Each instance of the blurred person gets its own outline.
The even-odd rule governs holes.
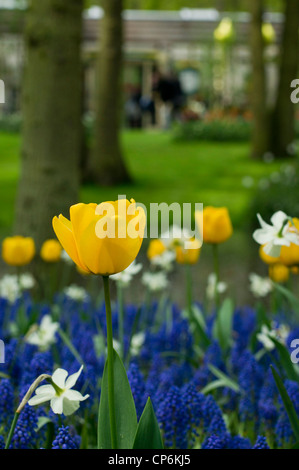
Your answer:
[[[141,94],[139,89],[132,87],[130,91],[129,90],[129,95],[125,103],[125,114],[126,122],[129,128],[141,128],[142,120],[142,110],[140,104]]]
[[[166,129],[170,128],[173,121],[174,120],[180,119],[180,114],[185,101],[185,99],[178,76],[172,70],[165,74],[160,73],[162,72],[157,71],[154,77],[154,83],[153,90],[156,94],[160,102],[159,108],[162,127]]]

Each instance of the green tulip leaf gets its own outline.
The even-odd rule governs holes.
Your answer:
[[[287,349],[282,343],[275,338],[271,338],[271,340],[275,345],[280,357],[281,365],[283,368],[288,378],[288,379],[299,382],[299,377],[294,367],[294,365],[291,360],[289,351]]]
[[[282,294],[289,302],[292,307],[296,313],[299,313],[299,299],[289,290],[285,287],[277,283],[273,282],[272,283],[272,284],[276,290]]]
[[[225,385],[225,387],[227,387],[238,393],[240,392],[240,388],[237,382],[236,382],[229,377],[220,370],[211,364],[210,363],[208,367],[214,375],[220,380],[222,380]]]
[[[163,449],[163,444],[161,434],[156,416],[150,398],[148,398],[146,405],[140,419],[137,430],[134,442],[133,449]]]
[[[125,369],[121,360],[114,349],[114,396],[117,434],[117,449],[132,449],[137,428],[137,416],[133,397]],[[98,449],[112,449],[109,413],[108,382],[108,361],[106,360],[102,381],[101,392],[98,421]]]
[[[283,402],[286,411],[293,431],[297,441],[299,441],[299,419],[293,404],[287,392],[282,380],[277,372],[273,366],[271,366],[272,373],[277,387]]]
[[[222,350],[225,351],[228,349],[231,344],[232,340],[232,324],[234,309],[233,301],[229,298],[224,300],[224,301],[217,314],[217,318],[216,318],[214,326],[213,333],[214,338],[218,341]]]

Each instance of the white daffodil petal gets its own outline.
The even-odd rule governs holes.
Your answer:
[[[84,366],[81,366],[78,372],[73,374],[72,375],[68,377],[63,388],[67,389],[71,389],[76,383],[82,371],[83,367]]]
[[[276,245],[275,246],[273,242],[271,242],[266,245],[266,246],[263,247],[264,252],[268,255],[272,257],[276,258],[280,256],[281,248],[280,246]]]
[[[43,385],[39,387],[35,390],[36,395],[48,393],[50,395],[54,396],[55,394],[55,390],[52,385],[48,384],[50,385]]]
[[[64,397],[63,400],[63,414],[66,416],[73,414],[79,407],[80,406],[80,402],[79,401],[69,400],[68,398]]]
[[[38,404],[44,403],[51,400],[53,397],[54,396],[47,393],[43,393],[45,394],[40,394],[36,395],[29,400],[28,403],[31,406],[40,405]]]
[[[260,224],[262,228],[263,229],[269,230],[267,229],[272,228],[272,227],[263,220],[260,214],[257,214],[257,217]]]
[[[290,246],[290,241],[285,238],[276,238],[273,240],[273,244],[277,246]]]
[[[253,236],[254,240],[258,243],[262,245],[269,243],[273,238],[273,230],[267,229],[268,230],[261,228],[263,229],[258,229],[254,231]]]
[[[52,411],[56,414],[62,414],[63,412],[63,396],[56,396],[52,398],[50,404]]]
[[[285,234],[285,238],[291,243],[295,243],[293,244],[299,245],[299,234],[295,232],[296,233],[289,231]]]
[[[64,397],[70,400],[78,401],[82,401],[86,400],[89,396],[90,395],[86,395],[84,396],[79,392],[75,390],[66,390],[64,394]]]
[[[288,217],[283,211],[279,211],[274,214],[273,215],[270,220],[271,220],[272,224],[280,230],[283,225],[287,219]]]
[[[52,380],[59,388],[64,389],[65,387],[65,381],[68,375],[68,373],[66,370],[59,368],[57,369],[56,369],[52,376]]]

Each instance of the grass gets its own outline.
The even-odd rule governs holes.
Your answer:
[[[251,176],[256,185],[261,177],[265,177],[278,170],[281,165],[276,162],[269,164],[250,160],[248,144],[238,143],[186,142],[182,143],[174,142],[168,132],[148,132],[128,131],[123,134],[123,145],[128,165],[134,180],[134,185],[122,185],[115,188],[99,188],[90,185],[82,188],[81,194],[83,202],[115,199],[118,194],[123,194],[145,204],[165,202],[169,204],[176,202],[182,204],[187,202],[192,203],[200,202],[206,205],[225,206],[229,208],[235,226],[241,226],[246,212],[255,191],[254,186],[246,189],[241,182],[245,176]]]
[[[171,133],[152,131],[145,132],[137,131],[124,131],[123,136],[123,146],[129,168],[135,183],[109,188],[103,188],[93,185],[85,185],[81,188],[80,200],[84,202],[109,200],[117,198],[118,194],[124,194],[129,198],[133,197],[136,201],[144,203],[148,208],[150,203],[154,202],[158,203],[165,202],[169,204],[176,202],[180,204],[188,202],[193,203],[200,202],[206,205],[224,205],[229,208],[233,222],[236,227],[241,227],[257,184],[260,178],[269,176],[273,172],[279,170],[280,162],[266,163],[249,160],[249,144],[239,143],[186,142],[180,143],[172,141]],[[5,234],[9,232],[13,222],[15,200],[20,169],[19,161],[20,139],[19,135],[6,133],[2,133],[0,137],[0,235]],[[249,188],[245,188],[241,181],[247,176],[251,176],[255,184]]]

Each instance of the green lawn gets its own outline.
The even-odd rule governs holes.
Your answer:
[[[250,160],[248,156],[249,152],[248,144],[238,143],[186,142],[182,143],[174,142],[168,132],[150,132],[126,131],[123,136],[123,144],[128,164],[134,179],[134,185],[125,185],[109,189],[104,189],[86,185],[81,192],[83,201],[98,201],[117,198],[117,194],[126,194],[128,198],[133,197],[136,201],[144,203],[147,207],[152,202],[181,203],[192,202],[200,202],[206,205],[227,206],[230,210],[233,221],[236,226],[240,226],[249,203],[255,191],[254,186],[249,189],[243,186],[242,181],[245,176],[252,176],[256,185],[260,179],[279,169],[280,163],[267,164]]]
[[[136,201],[144,203],[148,207],[150,202],[182,203],[187,202],[200,202],[217,206],[226,205],[229,209],[235,226],[240,227],[250,201],[254,193],[254,186],[250,188],[244,188],[242,181],[245,176],[251,176],[254,180],[256,185],[260,179],[279,169],[280,163],[275,162],[270,164],[253,161],[248,158],[249,148],[247,144],[194,142],[180,143],[172,141],[171,133],[152,131],[145,132],[137,131],[126,131],[123,135],[123,145],[129,168],[134,179],[134,183],[129,185],[122,185],[112,188],[102,188],[92,185],[82,186],[80,198],[84,202],[109,200],[116,199],[118,194],[125,194],[129,198],[133,197]],[[14,215],[14,207],[19,169],[19,155],[20,139],[19,135],[2,133],[0,137],[0,235],[9,233]]]

